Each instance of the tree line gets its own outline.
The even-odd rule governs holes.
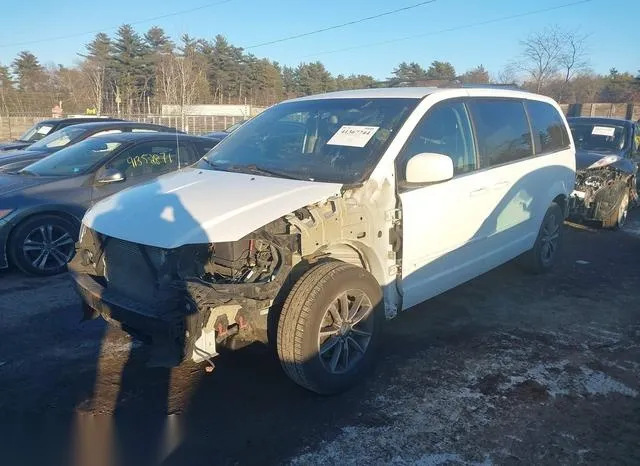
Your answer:
[[[49,113],[52,107],[60,103],[66,113],[86,113],[132,115],[158,112],[162,104],[185,106],[196,103],[239,104],[267,106],[287,98],[337,90],[345,90],[380,85],[372,76],[364,74],[332,75],[321,62],[302,63],[295,67],[284,66],[267,58],[260,58],[229,43],[225,37],[218,35],[211,40],[183,35],[176,44],[160,27],[155,26],[142,34],[126,23],[112,37],[100,32],[78,54],[78,62],[75,66],[52,65],[44,66],[35,55],[24,50],[8,65],[0,66],[0,113],[8,114]],[[492,75],[481,65],[459,74],[450,62],[434,60],[426,68],[416,62],[400,63],[383,84],[395,85],[402,84],[483,83],[518,84],[527,89],[549,95],[561,102],[628,102],[640,99],[640,78],[613,68],[608,75],[599,75],[590,71],[588,57],[588,36],[554,27],[533,33],[520,42],[522,53],[497,74]]]

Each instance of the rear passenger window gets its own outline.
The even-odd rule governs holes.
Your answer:
[[[522,159],[533,155],[533,151],[529,124],[523,103],[518,100],[506,100],[478,99],[470,101],[469,106],[476,131],[479,151],[481,168],[489,167]]]
[[[536,154],[547,153],[557,151],[565,148],[569,146],[569,138],[566,129],[558,112],[553,106],[545,102],[533,101],[526,101],[526,107],[533,132],[533,137]]]

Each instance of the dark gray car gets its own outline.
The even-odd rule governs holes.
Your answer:
[[[0,172],[14,173],[33,162],[87,138],[108,134],[115,134],[127,132],[179,132],[174,128],[160,125],[127,121],[110,121],[79,124],[66,127],[46,136],[25,149],[0,152]]]
[[[89,138],[55,153],[26,167],[15,174],[0,174],[0,268],[6,268],[11,263],[26,273],[38,275],[52,275],[65,271],[67,263],[73,256],[81,219],[87,208],[97,201],[125,188],[151,180],[160,175],[193,164],[212,148],[215,142],[207,138],[171,133],[122,133]]]
[[[51,134],[65,127],[78,124],[93,122],[118,121],[125,121],[120,119],[104,117],[75,117],[71,118],[58,118],[43,120],[35,124],[21,135],[18,139],[12,141],[0,143],[0,152],[12,150],[20,150],[25,148]]]
[[[637,175],[640,158],[640,127],[633,121],[621,119],[590,117],[574,117],[567,119],[571,129],[576,149],[576,186],[570,200],[570,216],[578,221],[596,222],[606,228],[618,229],[624,225],[629,209],[636,205],[638,200],[638,186]]]

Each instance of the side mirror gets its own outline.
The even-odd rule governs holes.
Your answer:
[[[96,183],[101,184],[107,184],[112,183],[121,182],[125,180],[125,175],[117,169],[113,168],[105,168],[96,178]]]
[[[454,173],[454,168],[452,160],[449,156],[436,153],[421,153],[415,155],[409,159],[406,168],[405,179],[407,183],[413,183],[420,184],[433,183],[446,181],[452,178]]]

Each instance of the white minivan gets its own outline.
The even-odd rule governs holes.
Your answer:
[[[235,349],[258,342],[273,346],[286,373],[302,387],[324,394],[340,392],[357,383],[375,360],[382,321],[517,257],[533,272],[544,272],[555,264],[560,249],[568,198],[575,184],[575,147],[565,118],[554,100],[527,92],[490,88],[398,88],[336,92],[290,100],[273,106],[241,126],[194,165],[114,195],[95,204],[85,215],[71,271],[88,317],[102,317],[151,345],[151,365],[173,366],[188,358],[209,362],[221,347]]]

